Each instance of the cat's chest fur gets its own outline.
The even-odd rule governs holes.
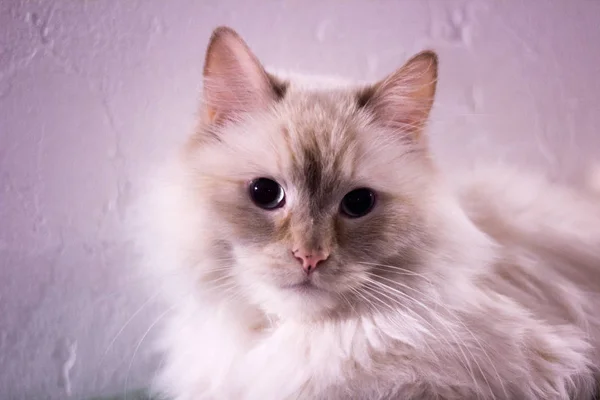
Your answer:
[[[563,398],[560,392],[566,375],[578,380],[577,374],[587,369],[589,345],[582,339],[582,332],[566,326],[560,329],[551,328],[527,314],[508,299],[508,304],[498,295],[479,300],[480,311],[460,320],[455,316],[448,319],[439,314],[435,319],[420,324],[418,316],[408,313],[398,317],[400,313],[312,324],[290,321],[267,324],[244,313],[227,317],[220,313],[196,311],[177,315],[169,325],[169,363],[162,376],[164,386],[173,385],[175,400],[232,399],[343,399],[347,398],[384,399],[427,399],[434,393],[444,399],[497,398],[537,398],[530,382],[535,381],[539,391],[557,390],[555,398]],[[495,326],[500,320],[505,324],[500,333]],[[580,382],[589,384],[589,374]],[[564,372],[556,375],[549,373],[555,370]]]
[[[434,355],[417,354],[416,347],[422,345],[418,333],[403,332],[392,327],[384,316],[379,319],[361,318],[315,324],[308,324],[291,321],[266,324],[262,321],[245,321],[244,327],[217,317],[208,321],[203,318],[191,318],[187,316],[176,317],[185,327],[176,322],[171,324],[170,356],[182,358],[176,364],[191,366],[189,379],[184,385],[180,370],[167,375],[162,378],[177,380],[180,398],[207,399],[234,398],[242,399],[301,398],[319,399],[355,397],[363,391],[365,398],[373,398],[372,388],[378,385],[373,370],[395,374],[397,382],[411,380],[418,372],[411,367],[410,360],[419,356],[422,370],[429,360],[434,367]],[[383,378],[378,388],[382,395],[393,392],[395,384]]]

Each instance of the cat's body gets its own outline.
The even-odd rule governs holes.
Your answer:
[[[533,399],[591,399],[600,352],[600,201],[597,193],[559,186],[540,177],[500,168],[465,172],[455,177],[439,172],[427,154],[422,128],[433,99],[436,61],[426,52],[374,87],[308,87],[267,75],[236,34],[224,28],[214,34],[207,58],[204,114],[198,131],[144,202],[142,246],[170,302],[162,344],[166,354],[158,388],[177,400],[232,399]],[[281,199],[270,205],[248,193],[260,176],[279,184]],[[355,212],[370,197],[370,206]]]

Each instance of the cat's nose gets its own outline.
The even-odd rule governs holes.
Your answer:
[[[316,250],[310,250],[301,247],[291,251],[295,258],[299,260],[304,271],[308,274],[314,271],[321,262],[326,260],[329,256],[328,252],[322,249]]]

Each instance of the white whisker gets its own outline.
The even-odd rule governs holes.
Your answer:
[[[422,274],[397,266],[368,262],[357,262],[358,264],[377,267],[383,269],[387,269],[401,275],[413,276],[421,278],[429,282],[431,282],[429,278],[423,274]]]
[[[479,386],[476,379],[469,359],[464,352],[463,348],[470,354],[471,358],[476,365],[491,391],[491,387],[487,379],[485,374],[481,368],[474,355],[457,334],[453,328],[449,325],[449,321],[446,321],[442,318],[429,307],[422,302],[382,282],[371,279],[369,282],[378,286],[383,289],[390,291],[411,301],[423,308],[426,311],[452,336],[454,341],[462,355],[467,365],[466,366],[470,373],[474,384],[477,386],[479,394]],[[443,339],[443,336],[439,337]]]
[[[369,291],[365,291],[365,294],[371,295],[374,299],[378,301],[383,305],[390,310],[393,315],[399,313],[399,309],[393,307],[389,304],[385,303],[383,300],[378,298],[374,293],[370,293]],[[414,317],[424,322],[430,326],[434,333],[436,332],[436,328],[430,324],[421,316],[409,309],[405,309],[414,316],[412,321],[416,321]],[[433,350],[427,341],[424,341],[423,343],[431,353],[435,359],[439,359],[438,355]],[[397,304],[398,302],[388,297],[383,293],[372,288],[375,293],[382,295],[392,301],[392,302]],[[417,328],[411,325],[407,326],[412,326],[415,331]]]
[[[460,318],[456,317],[454,313],[444,304],[438,301],[433,297],[410,286],[403,283],[388,279],[389,278],[381,277],[378,278],[388,281],[408,290],[412,291],[420,295],[425,297],[436,304],[442,307],[447,313],[447,315],[453,317],[453,319],[463,327],[472,338],[472,339],[476,341],[477,345],[482,351],[492,367],[500,385],[502,386],[502,390],[506,396],[508,393],[504,385],[503,381],[498,372],[491,358],[485,349],[485,348],[481,342],[477,337],[467,326]],[[484,377],[485,380],[485,374]]]
[[[155,320],[149,327],[142,336],[135,348],[127,370],[125,381],[124,394],[124,400],[127,400],[128,394],[128,387],[129,377],[134,360],[143,342],[148,335],[151,331],[166,315],[174,310],[176,306],[172,306],[164,312],[158,316]]]
[[[342,293],[340,293],[340,297],[347,303],[350,308],[354,313],[354,314],[358,316],[359,314],[355,308],[352,304],[350,300]]]
[[[119,330],[113,338],[107,347],[101,359],[100,366],[102,365],[111,348],[119,337],[130,323],[134,320],[137,315],[143,311],[143,310],[148,304],[159,296],[161,292],[157,290],[157,292],[146,300],[128,319]]]

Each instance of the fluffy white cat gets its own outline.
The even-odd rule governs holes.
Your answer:
[[[158,391],[175,400],[384,399],[403,400],[432,399],[589,399],[593,396],[600,352],[600,202],[592,190],[563,187],[522,171],[487,169],[450,176],[440,171],[428,153],[424,128],[434,99],[438,65],[435,53],[421,52],[392,74],[373,85],[303,84],[267,73],[240,37],[230,28],[215,29],[206,54],[203,103],[199,126],[180,153],[155,181],[141,204],[138,237],[144,256],[144,267],[157,277],[156,287],[166,294],[169,302],[161,344],[165,359],[158,384]]]

